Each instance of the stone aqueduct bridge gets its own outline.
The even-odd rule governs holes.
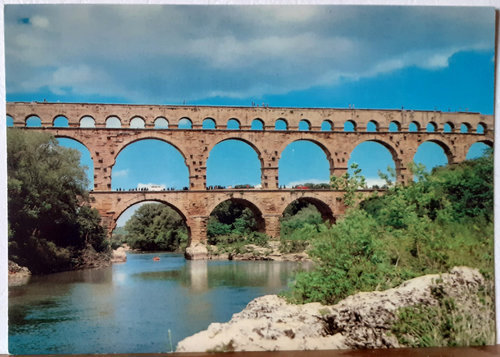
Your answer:
[[[159,201],[171,205],[184,217],[189,228],[192,242],[206,240],[206,223],[211,212],[221,202],[230,199],[239,201],[250,208],[261,217],[260,229],[273,237],[279,236],[279,219],[287,205],[296,199],[305,200],[316,205],[325,218],[333,219],[344,212],[341,192],[326,190],[298,190],[278,189],[278,163],[282,152],[290,143],[300,140],[312,141],[322,148],[330,164],[330,174],[339,176],[346,172],[350,155],[356,146],[366,141],[374,141],[389,149],[395,163],[398,182],[406,182],[411,178],[407,168],[421,143],[429,141],[442,146],[450,164],[463,161],[471,145],[479,141],[493,146],[493,116],[474,113],[447,113],[431,111],[333,109],[189,106],[129,105],[58,103],[14,103],[7,103],[7,115],[13,118],[14,127],[25,127],[28,119],[33,116],[40,118],[41,127],[26,129],[50,132],[57,137],[72,138],[88,148],[94,164],[94,189],[91,194],[93,206],[97,208],[110,232],[116,225],[116,219],[131,205],[147,200]],[[189,191],[111,191],[111,172],[118,154],[128,145],[141,139],[159,139],[176,147],[183,156],[189,171]],[[260,160],[262,189],[244,190],[206,190],[206,163],[211,150],[218,143],[232,139],[240,140],[250,145],[256,152]],[[203,121],[211,118],[216,124],[216,130],[202,129]],[[192,129],[178,129],[178,123],[184,117],[192,123]],[[68,123],[68,127],[54,127],[54,120],[63,115]],[[121,128],[106,128],[106,122],[112,117],[120,122]],[[280,119],[288,125],[285,131],[275,130],[275,122]],[[355,132],[343,132],[345,121],[352,121]],[[229,120],[236,120],[239,130],[226,130]],[[300,121],[306,121],[309,131],[298,131]],[[168,129],[155,129],[158,120],[168,124]],[[253,122],[258,120],[263,130],[250,130]],[[369,121],[375,124],[376,132],[366,132]],[[333,130],[322,131],[321,126],[326,121]],[[464,123],[469,129],[469,133],[460,133],[460,127]],[[436,131],[427,133],[425,129],[430,122]],[[479,124],[485,129],[481,134],[473,132]],[[391,121],[398,128],[397,132],[389,131]],[[418,129],[415,133],[408,130],[412,122]],[[451,132],[443,133],[446,123],[452,128]],[[82,127],[85,122],[93,127]]]

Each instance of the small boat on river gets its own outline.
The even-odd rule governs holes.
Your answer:
[[[153,256],[153,261],[160,261],[160,257],[156,256],[154,258]]]

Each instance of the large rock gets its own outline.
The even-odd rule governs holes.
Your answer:
[[[242,247],[238,253],[230,252],[232,253],[221,253],[216,246],[209,246],[209,255],[208,259],[217,260],[222,260],[226,259],[240,261],[286,261],[307,262],[311,262],[311,260],[306,252],[290,253],[280,253],[280,241],[270,240],[265,248],[254,244],[248,244]]]
[[[18,265],[18,264],[14,262],[9,260],[8,263],[8,286],[17,286],[27,284],[31,276],[30,270],[26,267],[22,267]]]
[[[205,330],[180,341],[177,347],[177,352],[292,350],[364,348],[399,347],[398,341],[389,333],[399,308],[419,304],[434,305],[438,303],[430,289],[439,285],[447,295],[459,299],[466,299],[484,285],[484,279],[476,269],[461,267],[453,269],[450,273],[438,275],[427,275],[410,280],[395,288],[379,292],[363,292],[350,296],[333,306],[325,306],[318,303],[299,305],[288,304],[285,300],[274,295],[270,295],[258,298],[249,303],[243,311],[234,315],[228,323],[213,323]]]
[[[197,243],[197,244],[187,247],[185,253],[185,258],[189,260],[207,260],[209,256],[208,251],[208,250],[205,244],[201,243]]]
[[[125,247],[118,247],[117,249],[113,250],[111,259],[111,263],[120,263],[125,262],[127,261],[127,257],[126,252],[128,249]]]

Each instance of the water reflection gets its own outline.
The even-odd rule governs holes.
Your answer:
[[[160,254],[160,261],[153,261],[153,254],[130,254],[126,263],[107,268],[54,274],[41,277],[33,277],[27,285],[9,288],[9,345],[13,354],[73,353],[158,353],[171,351],[167,332],[171,329],[174,348],[178,341],[208,327],[211,322],[221,322],[229,320],[232,315],[242,309],[255,297],[279,292],[285,288],[299,266],[292,263],[264,262],[202,261],[185,261],[182,255]]]
[[[288,262],[271,262],[267,261],[257,262],[207,261],[188,261],[183,266],[175,270],[153,271],[148,271],[134,274],[135,278],[147,280],[174,280],[187,287],[193,292],[203,292],[207,290],[222,286],[240,287],[247,286],[266,286],[272,288],[281,288],[287,285],[288,278],[300,269],[310,269],[310,263],[299,264]]]
[[[197,292],[202,292],[208,290],[208,261],[189,261],[186,266],[190,273],[190,280],[189,285],[192,291]]]

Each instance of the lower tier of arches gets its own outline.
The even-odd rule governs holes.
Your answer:
[[[136,192],[116,192],[95,191],[91,193],[91,205],[99,211],[104,225],[110,234],[116,226],[118,219],[129,207],[145,201],[163,203],[175,209],[185,221],[190,235],[189,239],[191,244],[206,241],[207,237],[207,223],[211,213],[220,203],[230,200],[243,204],[251,208],[254,213],[262,218],[261,231],[273,238],[278,238],[280,234],[280,220],[286,208],[294,201],[299,201],[313,204],[321,214],[324,220],[332,222],[344,214],[346,208],[343,201],[344,191],[309,190],[305,191],[289,190],[270,190],[248,191],[220,190],[222,191],[173,191],[151,192],[144,191]],[[373,190],[365,190],[367,195],[372,194]]]

